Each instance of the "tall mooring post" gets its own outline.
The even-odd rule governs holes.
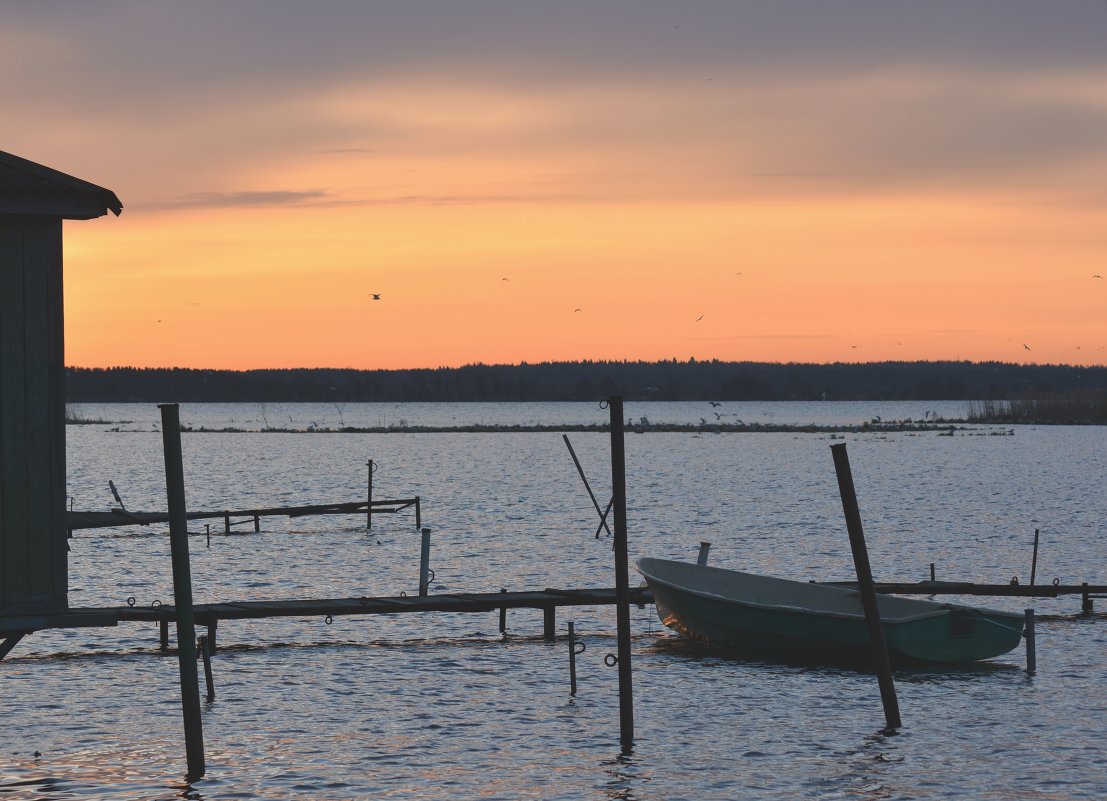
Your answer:
[[[871,570],[852,475],[845,443],[839,443],[831,448],[858,581],[858,585],[871,643],[875,669],[877,673],[886,722],[887,729],[896,729],[902,726],[886,643],[879,613]]]
[[[198,681],[197,659],[184,484],[182,451],[180,433],[179,408],[177,404],[160,404],[167,493],[177,635],[178,656],[189,780],[203,776],[206,770]]]
[[[632,683],[630,633],[630,614],[627,535],[623,401],[619,395],[609,398],[612,471],[612,503],[614,514],[613,546],[616,576],[617,664],[619,673],[620,741],[624,749],[631,748],[634,740],[633,692]]]

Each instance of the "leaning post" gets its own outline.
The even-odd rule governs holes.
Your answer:
[[[614,528],[613,543],[616,577],[617,659],[619,675],[620,719],[620,741],[624,749],[631,748],[634,740],[633,696],[631,664],[629,591],[626,503],[624,430],[623,425],[623,401],[621,396],[612,396],[609,401],[612,468],[612,496],[614,515]]]
[[[838,482],[865,616],[888,729],[898,729],[901,725],[897,698],[886,643],[882,626],[852,476],[845,444],[841,443],[831,446]]]
[[[374,463],[371,458],[367,463],[368,474],[367,481],[367,510],[366,529],[371,531],[372,523],[373,482]]]
[[[197,658],[191,581],[179,413],[178,404],[164,404],[159,406],[161,414],[169,521],[179,667],[189,780],[199,778],[206,772],[201,713],[198,685]]]

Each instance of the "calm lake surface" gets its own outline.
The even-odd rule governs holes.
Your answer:
[[[953,670],[916,669],[895,675],[904,728],[886,737],[876,678],[856,671],[755,663],[688,645],[660,626],[651,608],[632,608],[636,743],[631,753],[620,752],[617,671],[602,662],[615,648],[613,607],[559,610],[557,643],[543,643],[540,611],[510,610],[507,640],[500,637],[496,613],[410,615],[223,622],[214,667],[217,699],[203,708],[208,776],[187,786],[176,657],[159,655],[157,625],[46,632],[27,637],[1,664],[0,797],[41,799],[780,799],[1100,799],[1107,796],[1105,751],[1107,619],[1077,617],[1079,597],[1054,600],[987,599],[985,606],[1039,612],[1037,675],[1027,677],[1023,648],[982,666]],[[711,564],[805,580],[850,579],[853,569],[829,445],[847,442],[876,579],[920,581],[935,562],[938,579],[1028,582],[1035,528],[1041,529],[1038,581],[1107,583],[1107,427],[1023,427],[917,433],[627,434],[629,555],[694,560],[700,540],[712,542]],[[375,460],[374,497],[422,497],[423,524],[433,529],[431,593],[614,586],[610,539],[595,539],[596,515],[559,433],[320,434],[196,432],[183,434],[187,498],[193,511],[351,501],[365,498],[366,460]],[[420,541],[411,513],[377,516],[368,534],[363,516],[263,519],[263,531],[191,538],[192,574],[197,602],[416,593]],[[608,413],[594,404],[211,404],[181,407],[182,423],[211,428],[318,427],[606,422]],[[164,472],[155,405],[84,405],[79,413],[106,423],[67,427],[69,492],[77,509],[108,510],[112,479],[129,510],[164,509]],[[166,526],[77,531],[70,556],[71,606],[170,603],[173,591]],[[965,417],[967,403],[626,404],[628,418],[687,423],[727,413],[748,422],[858,424],[874,418]],[[609,437],[586,433],[569,435],[601,502],[610,494]],[[571,620],[588,648],[578,659],[578,695],[570,698],[565,624]]]

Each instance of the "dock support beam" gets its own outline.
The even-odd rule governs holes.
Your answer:
[[[431,537],[431,528],[421,528],[421,542],[420,563],[419,596],[427,596],[430,578],[429,557]]]
[[[845,443],[831,446],[832,453],[858,581],[858,586],[868,628],[870,641],[888,730],[898,729],[902,726],[887,647],[881,622],[853,480]]]
[[[201,714],[198,686],[196,642],[189,556],[182,452],[180,433],[179,408],[177,404],[164,404],[159,406],[161,413],[170,535],[179,666],[189,780],[201,778],[206,772]]]
[[[706,566],[707,564],[711,543],[707,542],[700,542],[697,560],[697,566]]]
[[[1027,609],[1024,611],[1025,617],[1024,635],[1026,643],[1026,670],[1027,674],[1032,675],[1036,672],[1036,650],[1035,627],[1035,614],[1034,609]]]
[[[203,661],[207,694],[205,699],[209,702],[215,701],[215,691],[211,661],[211,646],[210,642],[205,635],[201,635],[198,640],[197,647],[200,657]]]
[[[631,749],[634,740],[633,694],[631,664],[629,587],[627,533],[623,401],[621,396],[612,396],[609,400],[612,469],[612,503],[614,515],[614,527],[613,542],[616,578],[617,662],[619,677],[620,721],[620,741],[624,750]]]
[[[556,638],[556,607],[552,605],[543,607],[543,637],[546,642],[553,642]]]

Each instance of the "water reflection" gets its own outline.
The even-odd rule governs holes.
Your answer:
[[[639,776],[641,769],[634,755],[634,750],[632,746],[623,746],[619,754],[610,759],[602,761],[600,765],[603,774],[608,777],[604,787],[605,797],[622,801],[636,801],[640,796],[636,794],[634,785],[649,781]]]

